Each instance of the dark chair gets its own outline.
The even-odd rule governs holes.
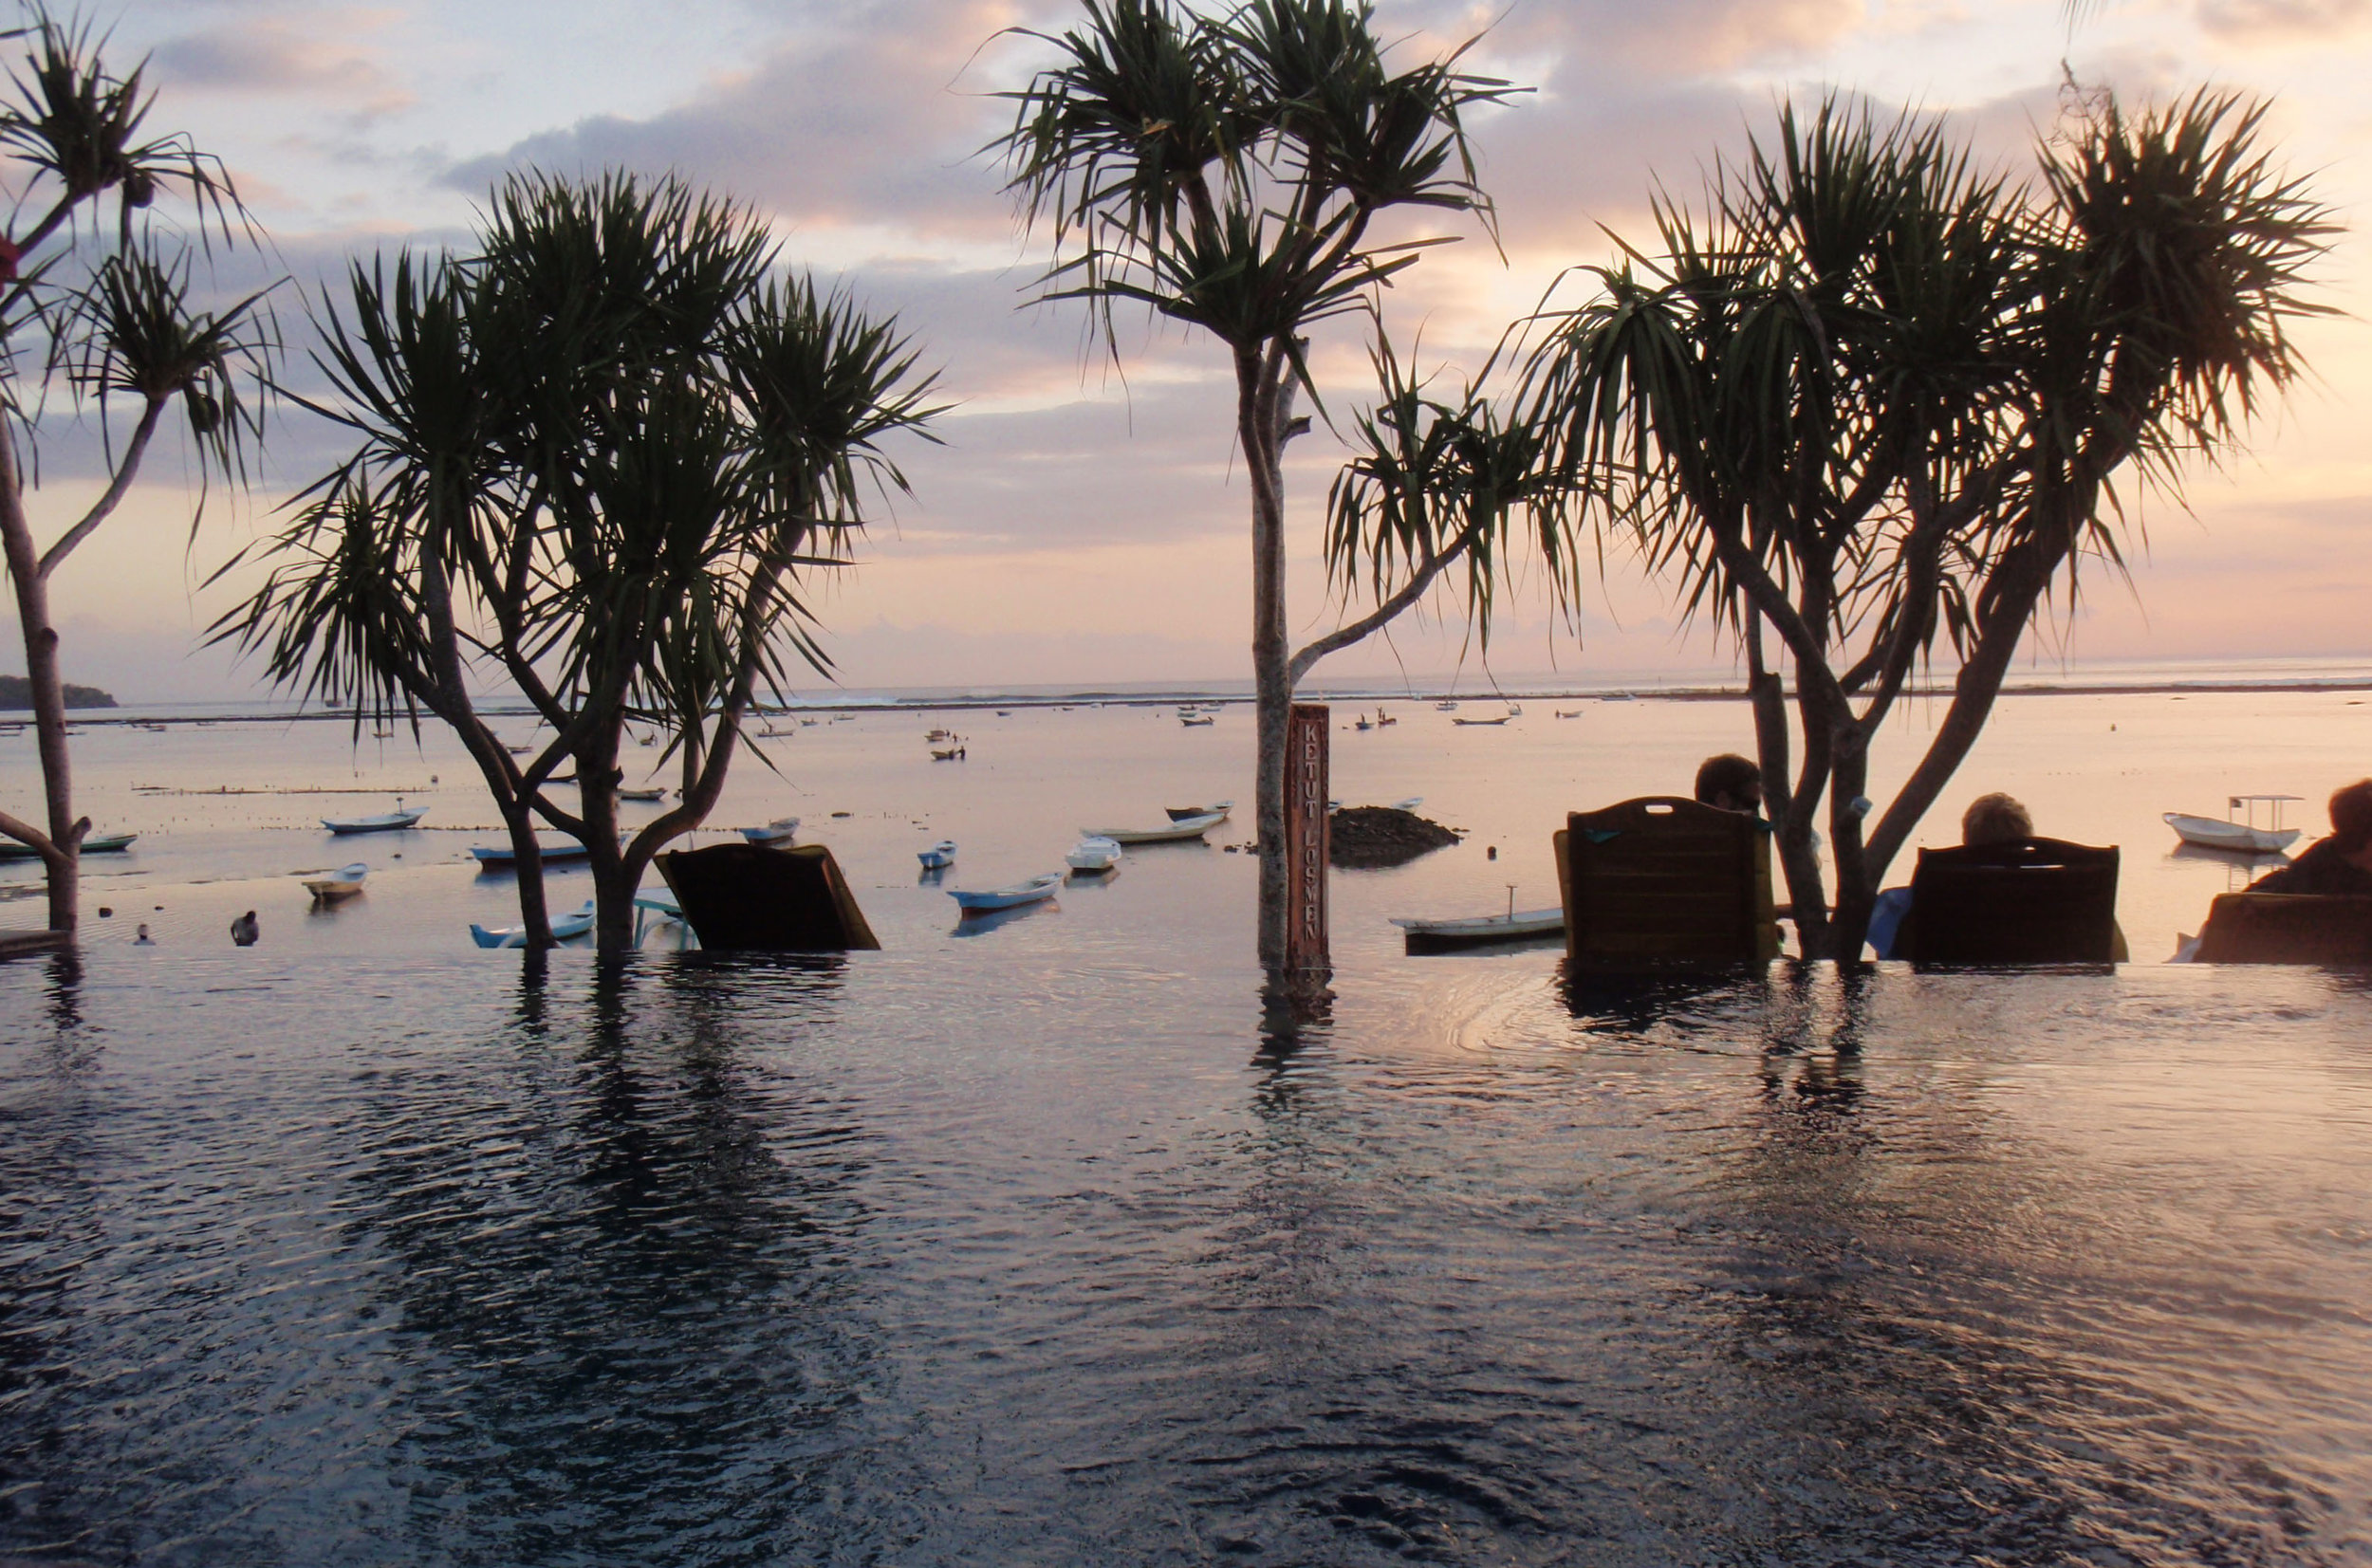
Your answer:
[[[2246,893],[2224,894],[2214,900],[2196,958],[2201,963],[2320,965],[2341,968],[2372,968],[2372,897]]]
[[[1913,881],[1913,911],[1898,951],[1918,963],[1954,966],[2108,965],[2116,961],[2116,900],[2121,851],[2038,838],[2009,843],[1920,850]]]
[[[654,860],[704,949],[713,950],[827,951],[880,948],[827,847],[819,844],[780,848],[745,843],[725,843],[702,849],[660,854]]]
[[[1568,970],[1617,972],[1718,968],[1769,962],[1779,950],[1777,928],[1770,907],[1768,832],[1753,817],[1677,797],[1636,799],[1594,812],[1571,814],[1554,840],[1566,917]]]

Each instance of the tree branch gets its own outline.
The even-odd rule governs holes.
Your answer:
[[[1483,531],[1484,523],[1479,520],[1469,525],[1448,549],[1433,555],[1403,586],[1379,604],[1374,611],[1309,643],[1293,655],[1288,665],[1288,682],[1295,686],[1325,656],[1364,639],[1414,603],[1430,588],[1440,573],[1465,554]]]
[[[117,508],[134,482],[146,448],[154,434],[169,398],[151,397],[126,447],[123,460],[105,492],[83,518],[49,547],[38,563],[39,575],[46,578]]]

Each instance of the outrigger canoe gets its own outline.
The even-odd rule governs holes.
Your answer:
[[[480,949],[519,949],[527,946],[527,930],[524,926],[490,929],[473,923],[469,927],[473,940]],[[553,918],[550,922],[552,933],[556,940],[565,941],[584,935],[591,930],[595,917],[595,903],[589,899],[575,913]]]

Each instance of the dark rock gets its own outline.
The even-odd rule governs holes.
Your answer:
[[[1333,865],[1352,869],[1372,869],[1400,865],[1430,852],[1459,842],[1459,836],[1449,828],[1409,811],[1390,807],[1363,806],[1341,809],[1331,817],[1330,856]]]

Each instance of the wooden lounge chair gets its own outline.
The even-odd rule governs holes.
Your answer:
[[[2202,963],[2321,965],[2344,968],[2372,968],[2372,897],[2247,893],[2224,894],[2214,900],[2196,960]]]
[[[1958,966],[2105,965],[2116,962],[2117,935],[2115,910],[2121,853],[2116,846],[2097,847],[2038,838],[2011,843],[1920,850],[1913,881],[1913,910],[1897,951],[1918,963]]]
[[[1647,972],[1673,969],[1709,969],[1768,963],[1780,950],[1771,903],[1768,832],[1753,817],[1671,796],[1630,800],[1598,811],[1571,814],[1554,840],[1566,917],[1568,968],[1598,972]]]
[[[776,847],[749,843],[724,843],[697,850],[661,853],[654,860],[704,950],[786,951],[875,950],[880,948],[827,847],[821,845]]]

